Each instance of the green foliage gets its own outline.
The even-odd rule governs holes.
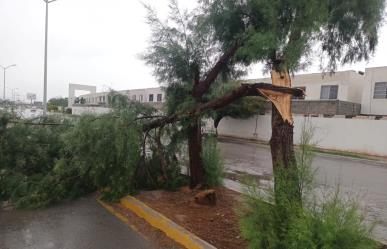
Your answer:
[[[68,105],[68,98],[53,98],[49,100],[47,104],[47,107],[49,111],[53,111],[55,112],[59,110],[59,107],[61,107],[63,111]]]
[[[288,198],[287,185],[287,172],[278,172],[276,185],[280,185],[279,189],[266,191],[260,190],[253,184],[249,186],[245,195],[245,200],[241,212],[241,220],[240,225],[242,234],[249,242],[249,247],[256,249],[334,249],[338,248],[357,249],[377,249],[377,245],[371,238],[372,226],[368,225],[355,200],[341,197],[341,193],[338,186],[335,191],[323,191],[322,197],[313,192],[314,186],[314,172],[311,168],[313,157],[312,147],[313,129],[309,122],[305,122],[299,148],[297,152],[297,175],[300,181],[299,191],[303,198],[302,205],[292,198]]]
[[[215,59],[219,53],[217,49],[217,44],[212,42],[212,33],[208,24],[199,14],[197,11],[181,11],[176,0],[170,0],[170,13],[168,17],[168,21],[163,21],[158,18],[156,11],[149,6],[145,6],[148,11],[147,22],[151,28],[152,34],[149,47],[143,57],[146,63],[154,67],[154,74],[161,83],[174,84],[187,84],[191,85],[195,77],[202,77],[213,64]]]
[[[46,186],[49,180],[48,176],[61,156],[60,152],[62,145],[61,134],[65,132],[69,129],[70,125],[68,121],[55,117],[46,117],[28,121],[35,125],[25,125],[22,120],[13,120],[17,122],[6,125],[4,130],[0,134],[0,200],[5,200],[10,199],[18,206],[25,206],[27,199],[32,201],[30,207],[50,202],[48,196],[42,197],[41,193],[42,189],[53,190],[57,186]],[[45,126],[39,125],[39,123],[56,123],[60,125]],[[0,115],[0,119],[4,120],[7,114]],[[58,196],[52,196],[52,198],[58,198]]]
[[[263,98],[251,97],[245,97],[241,98],[226,106],[217,110],[211,112],[210,115],[214,121],[215,128],[217,128],[221,120],[225,117],[229,117],[237,119],[246,119],[250,118],[255,115],[260,114],[266,102]],[[222,96],[225,94],[234,90],[240,86],[240,83],[236,81],[230,81],[232,82],[225,83],[217,82],[213,87],[209,95],[209,99],[214,99]]]
[[[224,171],[224,163],[220,151],[219,147],[218,147],[216,138],[212,136],[207,136],[204,140],[202,156],[204,165],[205,175],[205,184],[209,187],[215,187],[223,185]]]
[[[275,197],[271,195],[264,195],[255,189],[249,192],[245,199],[245,204],[241,221],[241,230],[242,234],[249,242],[249,248],[260,249],[275,249],[279,248],[296,249],[317,249],[321,248],[332,249],[340,248],[355,249],[375,249],[379,247],[371,238],[372,227],[366,224],[364,217],[360,212],[356,202],[351,200],[346,200],[340,197],[340,192],[338,191],[331,193],[322,200],[310,202],[302,208],[292,205],[287,206],[286,222],[283,221],[284,210],[268,202]]]
[[[176,188],[181,184],[180,169],[175,153],[178,146],[170,141],[166,146],[158,147],[153,146],[153,140],[144,142],[142,127],[143,118],[154,113],[153,108],[136,103],[129,102],[125,99],[119,97],[113,103],[114,111],[108,114],[98,116],[86,115],[76,118],[67,119],[56,117],[49,117],[30,120],[13,120],[10,125],[10,115],[0,112],[0,200],[10,200],[16,207],[25,208],[34,208],[50,205],[59,201],[78,197],[97,190],[101,192],[103,200],[114,201],[126,194],[136,192],[139,187],[153,187]],[[151,185],[153,179],[159,180],[161,176],[166,178],[162,185]],[[160,157],[166,161],[165,168],[160,169]],[[151,160],[145,157],[149,148]],[[158,154],[160,147],[165,153]],[[141,174],[145,172],[150,174]]]
[[[92,179],[92,184],[101,190],[103,198],[107,200],[115,200],[127,193],[133,193],[135,186],[134,174],[140,159],[140,146],[142,133],[139,127],[133,121],[135,117],[133,113],[128,112],[117,118],[112,114],[106,114],[97,118],[93,116],[83,116],[78,122],[74,129],[65,136],[65,140],[63,152],[69,159],[66,160],[66,164],[76,166],[80,173],[85,174]]]
[[[208,13],[207,17],[215,32],[215,40],[221,43],[224,49],[230,48],[234,42],[239,40],[242,44],[234,61],[249,64],[256,62],[268,63],[269,68],[278,57],[285,59],[285,66],[291,70],[298,70],[308,66],[316,52],[327,58],[326,67],[333,71],[339,63],[343,64],[370,58],[370,54],[375,50],[378,39],[378,29],[383,18],[385,4],[384,0],[365,1],[361,0],[330,0],[326,1],[312,0],[250,0],[244,1],[222,0],[201,0],[202,13]]]

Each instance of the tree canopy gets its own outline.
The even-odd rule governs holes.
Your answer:
[[[367,60],[374,51],[378,41],[378,32],[384,13],[384,0],[329,0],[325,1],[313,0],[250,0],[241,1],[225,0],[201,0],[202,13],[209,13],[208,17],[214,28],[216,40],[226,49],[232,47],[237,40],[241,45],[235,56],[235,60],[248,64],[255,62],[265,62],[269,67],[279,56],[285,63],[287,68],[295,71],[303,68],[308,65],[315,56],[312,55],[318,54],[322,62],[321,66],[326,69],[335,70],[338,64],[343,64],[361,60]]]

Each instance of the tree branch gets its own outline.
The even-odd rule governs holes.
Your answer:
[[[243,84],[238,88],[216,99],[206,103],[198,105],[197,107],[191,109],[191,110],[179,113],[163,118],[155,120],[143,126],[143,130],[146,131],[167,125],[181,120],[185,118],[194,117],[198,116],[205,112],[209,110],[216,110],[225,106],[229,104],[242,97],[251,96],[262,96],[258,89],[275,91],[277,92],[290,94],[297,97],[300,97],[304,95],[304,90],[297,88],[291,88],[275,86],[271,84],[263,83],[256,83],[254,84]]]
[[[204,80],[200,81],[200,82],[194,93],[196,97],[200,97],[205,93],[207,92],[211,85],[216,79],[221,71],[224,67],[235,54],[240,46],[240,42],[235,42],[233,46],[224,54],[221,57],[210,71],[209,71]]]

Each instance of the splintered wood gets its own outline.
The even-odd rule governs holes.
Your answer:
[[[290,123],[288,124],[293,124],[292,110],[291,109],[292,95],[290,94],[277,92],[275,91],[262,89],[258,89],[259,92],[273,103],[276,108],[281,115],[284,121]],[[271,72],[272,84],[276,86],[287,87],[291,88],[291,80],[290,76],[288,72],[278,72],[274,70]]]

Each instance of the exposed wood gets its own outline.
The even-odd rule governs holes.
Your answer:
[[[289,124],[293,124],[292,112],[291,110],[292,104],[291,106],[292,95],[280,92],[276,92],[271,90],[263,89],[258,90],[268,99],[273,103],[278,111],[281,115],[285,122],[288,122]],[[282,72],[273,71],[271,74],[272,78],[272,81],[273,85],[277,86],[286,87],[291,87],[291,79],[289,73],[285,72],[286,73]]]

